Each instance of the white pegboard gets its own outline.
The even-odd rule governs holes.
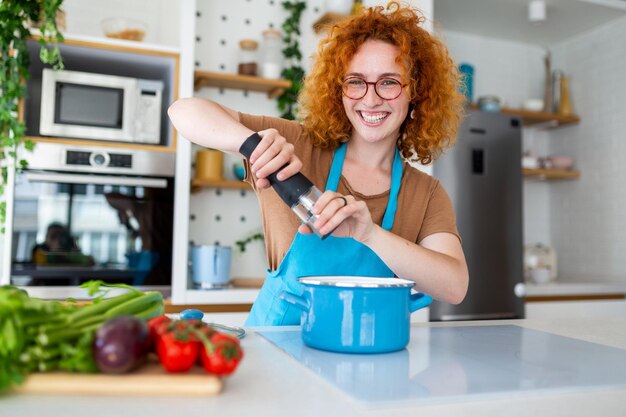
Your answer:
[[[278,29],[285,18],[285,14],[279,0],[242,0],[220,1],[200,0],[197,4],[198,9],[196,31],[196,65],[204,70],[217,72],[232,73],[237,73],[237,61],[239,50],[239,39],[255,39],[261,43],[262,31],[272,27]]]
[[[252,234],[262,231],[261,217],[256,196],[252,189],[246,190],[205,188],[191,195],[190,204],[189,227],[189,234],[190,244],[201,245],[212,245],[229,246],[233,248],[231,277],[264,278],[267,267],[264,242],[255,241],[247,245],[245,253],[240,252],[234,242],[244,239]],[[234,179],[231,166],[238,159],[229,155],[225,155],[224,162],[224,178],[229,179]],[[194,146],[193,158],[195,162],[195,154],[200,147]]]
[[[259,51],[262,47],[262,32],[271,27],[282,31],[281,26],[287,15],[281,4],[281,0],[238,0],[224,1],[198,0],[197,4],[196,45],[196,67],[201,70],[229,73],[237,73],[239,47],[238,42],[242,39],[255,39],[260,43]],[[312,29],[312,25],[325,11],[324,0],[306,0],[306,7],[301,17],[301,33],[299,41],[304,60],[303,65],[307,70],[310,66],[309,58],[315,50],[319,37],[315,35]]]
[[[232,270],[232,277],[264,277],[267,266],[264,243],[257,240],[248,245],[244,254],[236,249],[235,242],[263,229],[256,195],[251,190],[247,191],[224,189],[220,190],[207,188],[191,196],[190,206],[189,239],[195,244],[219,244],[223,246],[232,246],[234,251]],[[269,28],[280,29],[286,15],[279,0],[246,0],[220,1],[198,0],[197,7],[195,63],[196,69],[224,73],[237,73],[239,53],[239,40],[246,38],[257,40],[262,48],[262,32]],[[275,100],[267,98],[267,94],[237,90],[211,88],[205,88],[196,92],[196,96],[211,99],[234,110],[252,114],[275,116],[280,114]],[[302,35],[300,39],[304,59],[312,55],[318,40],[312,30],[312,24],[324,11],[323,6],[324,0],[307,1],[307,8],[303,14],[301,22]],[[225,155],[223,176],[227,179],[233,179],[232,164],[238,160],[235,156]],[[193,162],[198,148],[194,146]],[[305,68],[309,66],[309,62],[303,62]]]
[[[240,252],[235,243],[254,233],[261,232],[261,218],[256,197],[252,190],[244,191],[240,190],[207,188],[192,196],[190,204],[190,243],[195,244],[229,246],[233,248],[231,277],[264,278],[267,267],[264,242],[255,241],[247,245],[245,252]]]

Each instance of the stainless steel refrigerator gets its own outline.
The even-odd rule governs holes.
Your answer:
[[[524,318],[524,298],[515,294],[521,292],[523,277],[522,179],[521,164],[521,123],[518,118],[500,113],[470,111],[466,116],[458,133],[457,144],[434,163],[433,175],[439,179],[452,200],[470,275],[469,289],[465,300],[457,306],[436,301],[430,306],[430,321]]]

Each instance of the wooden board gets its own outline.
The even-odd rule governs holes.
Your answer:
[[[152,363],[143,366],[139,369],[131,373],[121,375],[101,374],[53,373],[33,373],[27,377],[25,383],[14,388],[13,392],[29,394],[91,395],[164,396],[187,396],[202,397],[215,395],[221,392],[223,385],[222,379],[216,376],[205,373],[202,368],[196,367],[189,372],[177,374],[167,374],[159,364]]]

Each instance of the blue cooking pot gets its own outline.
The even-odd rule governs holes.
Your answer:
[[[302,339],[304,344],[314,348],[336,352],[353,353],[379,353],[396,351],[405,348],[409,341],[410,329],[410,313],[429,305],[432,301],[431,297],[422,293],[410,294],[415,282],[394,278],[346,277],[309,277],[297,279],[303,285],[304,291],[301,296],[284,291],[279,297],[302,310]]]

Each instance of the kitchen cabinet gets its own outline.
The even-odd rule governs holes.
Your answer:
[[[605,318],[626,317],[626,300],[622,298],[613,299],[609,298],[605,299],[600,298],[587,300],[583,299],[567,301],[527,301],[525,305],[525,313],[527,319],[544,319],[549,320],[571,318],[585,319],[592,318]]]
[[[281,95],[286,89],[291,87],[291,82],[287,80],[276,79],[269,79],[253,76],[249,76],[234,74],[227,74],[196,70],[194,74],[194,89],[197,90],[204,87],[215,87],[267,93],[269,98],[275,98]]]
[[[166,114],[167,106],[178,97],[180,54],[178,48],[91,36],[66,35],[64,42],[59,44],[65,67],[65,82],[69,86],[74,85],[76,74],[68,71],[86,73],[94,83],[91,90],[101,89],[103,80],[118,79],[106,90],[109,100],[99,100],[83,95],[87,88],[82,88],[81,94],[68,92],[70,113],[79,115],[78,122],[66,114],[70,122],[87,128],[80,132],[42,134],[42,114],[53,119],[54,111],[44,105],[47,99],[55,97],[55,89],[44,89],[43,77],[45,66],[38,58],[40,47],[36,36],[27,41],[30,63],[26,98],[20,103],[19,116],[25,124],[25,137],[37,144],[33,151],[21,153],[31,169],[19,172],[7,182],[7,228],[4,239],[1,284],[8,284],[13,277],[34,277],[38,284],[33,284],[31,278],[21,279],[21,286],[33,285],[43,298],[53,297],[47,291],[53,286],[69,290],[85,279],[114,280],[142,285],[130,264],[131,254],[149,253],[140,244],[134,245],[135,240],[123,225],[114,204],[107,201],[104,195],[119,187],[126,201],[142,201],[145,208],[157,200],[160,207],[158,221],[151,210],[136,227],[142,229],[141,242],[150,242],[158,233],[169,246],[151,250],[158,252],[162,261],[171,257],[171,206],[174,200],[176,133]],[[54,266],[52,273],[45,268],[34,268],[30,250],[41,237],[45,226],[60,221],[80,244],[82,258],[90,262],[89,268],[81,268],[74,265]],[[127,105],[134,102],[137,80],[150,80],[159,86],[160,102],[141,100],[142,106]],[[138,136],[133,128],[139,120],[149,120],[143,126],[155,126],[160,119],[160,129],[151,130],[150,144],[133,142]],[[98,135],[89,135],[91,126],[121,128],[126,130],[124,135],[115,136],[115,129]],[[170,266],[161,263],[157,285],[169,285]],[[154,219],[159,231],[152,234],[145,225]],[[145,89],[140,92],[148,98],[156,95],[155,90]],[[110,116],[110,124],[99,125],[106,116],[100,119],[101,114]],[[137,110],[119,118],[119,113],[130,109]],[[35,270],[24,272],[23,265],[27,264]],[[127,84],[117,81],[123,78],[132,81]],[[151,118],[140,119],[147,112]],[[63,96],[58,88],[56,97]],[[97,247],[113,249],[99,251]],[[58,280],[53,285],[49,279]]]
[[[161,120],[161,138],[159,144],[148,144],[113,141],[97,141],[75,138],[42,136],[39,132],[41,85],[43,65],[37,57],[39,53],[39,44],[36,36],[28,42],[31,63],[27,85],[28,92],[27,99],[21,103],[21,113],[26,125],[26,136],[34,142],[41,142],[99,146],[167,152],[175,152],[176,144],[176,133],[166,114],[167,106],[178,98],[179,73],[180,61],[179,52],[177,48],[96,37],[68,35],[63,43],[59,44],[66,70],[162,81],[163,85],[162,103],[160,108]]]
[[[526,319],[557,319],[574,317],[582,319],[592,317],[604,318],[619,317],[626,317],[626,284],[594,282],[584,283],[576,283],[557,282],[545,284],[526,284]]]
[[[208,307],[214,317],[208,317],[207,320],[233,325],[242,326],[258,293],[258,288],[243,287],[235,284],[230,288],[217,291],[210,291],[193,289],[187,281],[178,279],[173,282],[173,301],[177,304],[191,304],[204,305],[205,312]],[[275,99],[291,86],[291,82],[286,80],[267,79],[262,77],[238,75],[196,70],[194,74],[194,91],[206,87],[213,87],[265,93],[269,99]],[[236,180],[216,180],[201,178],[192,178],[190,192],[195,193],[208,188],[215,189],[240,191],[243,196],[252,189],[248,183]],[[229,233],[239,233],[230,229]]]

